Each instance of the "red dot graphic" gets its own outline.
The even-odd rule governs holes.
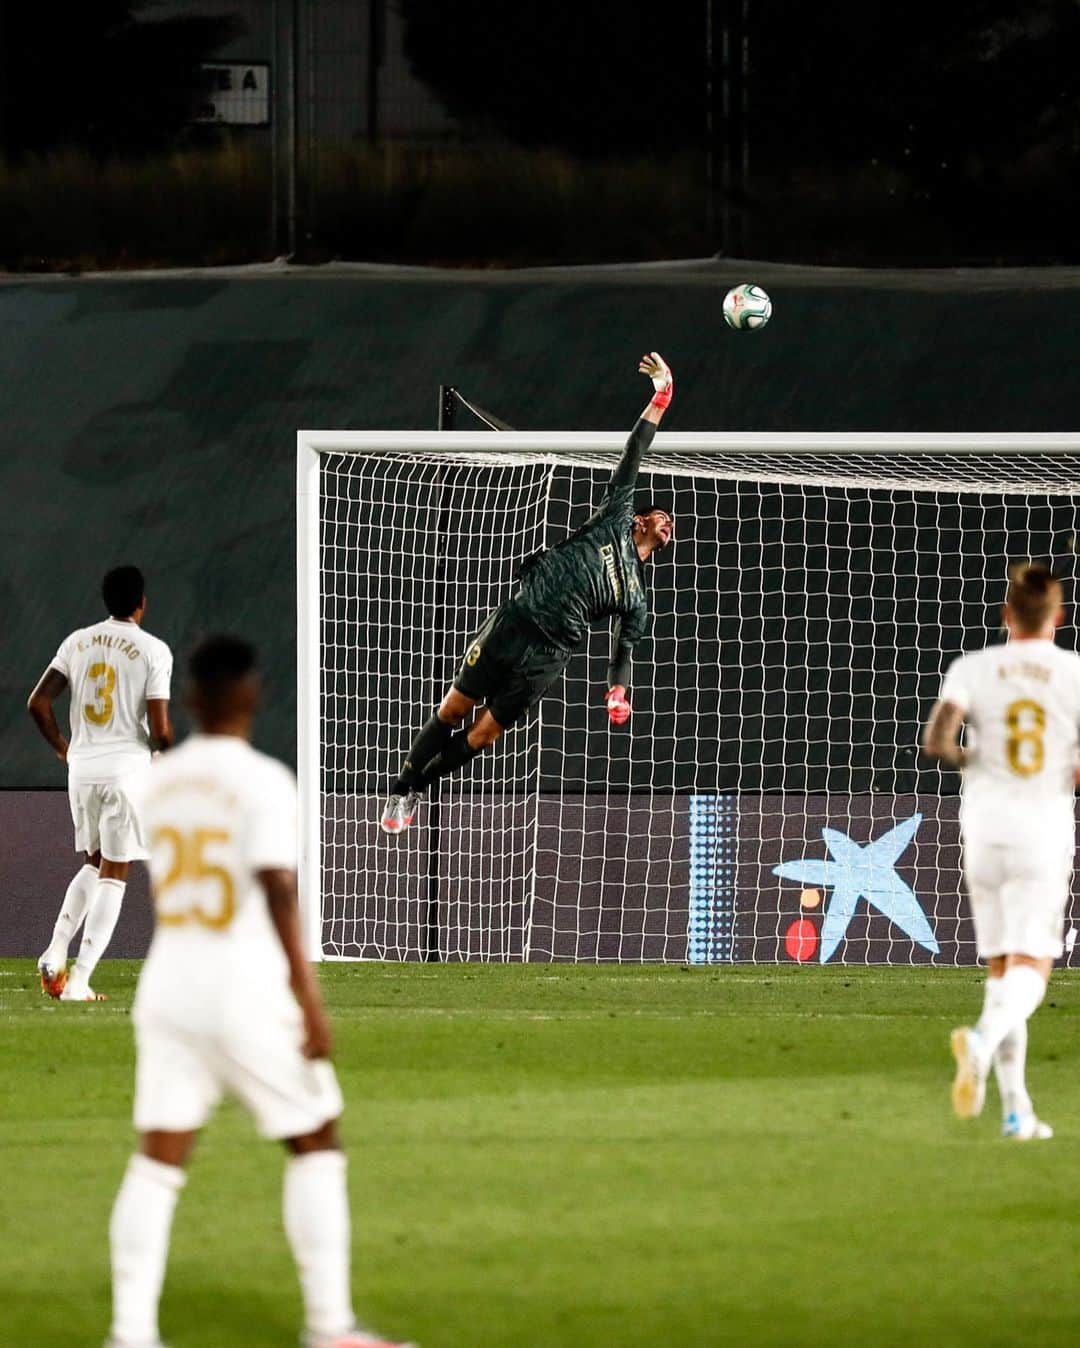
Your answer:
[[[814,923],[805,917],[793,921],[786,931],[784,944],[786,952],[791,959],[800,962],[805,962],[813,957],[818,948],[818,934]]]

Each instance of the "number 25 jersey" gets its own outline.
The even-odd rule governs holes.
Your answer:
[[[297,803],[295,779],[287,767],[233,736],[196,735],[154,761],[142,780],[136,803],[147,841],[156,920],[154,937],[139,983],[135,1008],[189,1029],[212,1031],[231,1015],[256,1016],[270,1008],[296,1008],[290,993],[287,960],[271,919],[266,894],[256,875],[260,870],[297,869]]]
[[[963,824],[965,832],[1002,845],[1019,844],[1073,830],[1074,773],[1077,765],[1080,718],[1080,656],[1044,640],[1021,640],[964,655],[949,667],[939,696],[963,710],[968,727],[966,743],[971,755],[963,780]]]
[[[70,741],[68,753],[69,778],[72,782],[111,783],[148,764],[151,755],[146,700],[169,700],[173,660],[169,646],[131,621],[110,618],[77,631],[65,638],[50,665],[66,677],[70,688]]]

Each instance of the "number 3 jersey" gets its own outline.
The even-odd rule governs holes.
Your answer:
[[[1042,640],[1022,640],[964,655],[949,666],[940,697],[964,711],[970,760],[964,771],[962,820],[965,834],[1005,845],[1073,833],[1075,777],[1080,719],[1080,656]]]
[[[156,915],[155,932],[139,984],[135,1009],[192,1030],[213,1032],[225,1018],[259,1015],[259,1008],[296,1009],[289,990],[287,961],[256,873],[268,869],[297,869],[297,802],[295,778],[285,766],[233,736],[197,735],[155,760],[141,781],[137,805],[150,853],[149,863]]]
[[[68,754],[69,779],[74,783],[111,783],[148,764],[151,754],[146,705],[148,700],[169,699],[173,659],[169,646],[131,621],[112,618],[74,632],[63,641],[50,665],[66,677],[70,688],[70,740]]]

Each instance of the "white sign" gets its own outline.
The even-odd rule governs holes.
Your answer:
[[[267,125],[270,121],[270,67],[268,63],[215,62],[201,64],[199,97],[194,118],[197,122],[212,122],[239,125]]]

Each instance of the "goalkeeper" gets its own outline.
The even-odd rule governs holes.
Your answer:
[[[629,436],[625,451],[612,475],[600,507],[582,527],[556,547],[529,557],[518,576],[518,591],[490,615],[471,642],[456,675],[441,704],[417,735],[382,811],[380,825],[386,833],[401,833],[414,821],[420,797],[433,782],[458,769],[499,738],[503,731],[532,709],[565,668],[590,623],[614,618],[612,651],[605,702],[611,722],[623,725],[631,713],[626,693],[632,648],[645,633],[648,617],[643,562],[673,539],[674,517],[667,510],[649,503],[635,510],[632,498],[641,459],[673,397],[672,371],[656,351],[643,356],[638,369],[651,378],[655,392]],[[467,728],[455,731],[481,700],[487,704]]]

